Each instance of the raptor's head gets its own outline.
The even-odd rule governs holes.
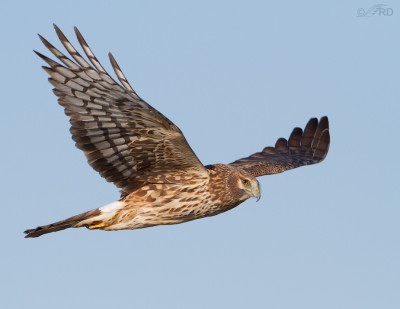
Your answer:
[[[206,166],[209,172],[210,178],[210,184],[213,189],[214,194],[224,203],[236,206],[251,197],[255,197],[257,201],[260,199],[261,195],[259,183],[253,175],[238,167],[227,164],[214,164]]]
[[[243,201],[251,197],[255,197],[258,201],[261,196],[260,186],[258,180],[254,176],[247,172],[239,168],[235,168],[232,172],[229,177],[229,183],[232,193],[237,200]]]

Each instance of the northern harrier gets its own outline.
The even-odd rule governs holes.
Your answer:
[[[121,191],[121,200],[52,224],[26,230],[26,237],[34,237],[68,228],[86,227],[90,229],[115,230],[144,228],[159,225],[177,224],[222,213],[235,207],[251,197],[260,198],[260,188],[256,177],[278,173],[301,166],[321,162],[327,154],[330,141],[328,118],[323,116],[319,121],[315,118],[310,119],[304,130],[295,127],[288,140],[279,137],[274,147],[266,147],[262,151],[228,164],[215,164],[204,166],[193,152],[180,129],[164,116],[139,97],[128,82],[113,56],[109,54],[111,64],[120,83],[116,82],[105,70],[94,55],[79,31],[75,28],[77,38],[90,63],[76,50],[56,25],[56,33],[70,56],[64,54],[40,36],[41,41],[60,62],[56,62],[41,54],[36,52],[49,66],[43,68],[50,76],[49,81],[54,87],[54,92],[70,120],[72,137],[78,148],[84,151],[90,165],[108,181],[114,183]]]

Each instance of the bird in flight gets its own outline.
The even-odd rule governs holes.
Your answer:
[[[113,56],[109,54],[110,61],[119,83],[111,77],[96,58],[78,29],[74,28],[79,43],[87,59],[72,45],[58,27],[54,25],[58,37],[68,54],[64,54],[41,36],[39,36],[44,45],[59,61],[57,62],[38,52],[35,53],[49,65],[43,69],[50,75],[49,82],[54,86],[53,90],[71,123],[70,131],[77,147],[83,151],[89,163],[100,175],[120,189],[121,199],[112,203],[54,223],[24,231],[27,238],[38,237],[44,234],[71,228],[83,227],[110,231],[176,224],[216,215],[234,208],[252,196],[260,200],[260,187],[256,177],[279,173],[301,166],[319,163],[326,157],[330,142],[328,117],[310,119],[304,129],[294,128],[288,140],[279,137],[274,147],[266,147],[261,151],[228,164],[203,165],[189,145],[180,129],[171,121],[139,97],[127,80]]]

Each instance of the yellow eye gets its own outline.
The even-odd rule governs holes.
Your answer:
[[[243,185],[248,186],[250,183],[251,182],[247,179],[242,179],[242,181]]]

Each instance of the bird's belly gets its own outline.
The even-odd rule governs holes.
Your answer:
[[[114,219],[114,223],[107,228],[108,230],[117,229],[134,229],[154,226],[157,225],[166,225],[177,224],[205,217],[216,215],[227,210],[221,204],[219,200],[210,198],[210,196],[198,194],[186,194],[185,192],[169,196],[162,194],[149,192],[139,200],[137,197],[129,198],[125,201],[126,205]]]
[[[201,199],[195,196],[191,196],[190,198],[184,198],[179,197],[162,203],[156,202],[140,209],[136,219],[139,220],[156,225],[163,224],[176,224],[201,218],[214,215],[221,212],[219,209],[218,204],[212,201]]]
[[[125,229],[135,229],[149,227],[159,225],[166,225],[177,224],[193,220],[216,215],[237,206],[237,204],[233,205],[228,205],[224,204],[216,197],[211,195],[207,189],[199,187],[194,188],[177,186],[168,186],[164,185],[154,187],[144,187],[138,191],[131,194],[124,200],[125,206],[114,216],[113,221],[106,229],[108,230]]]

